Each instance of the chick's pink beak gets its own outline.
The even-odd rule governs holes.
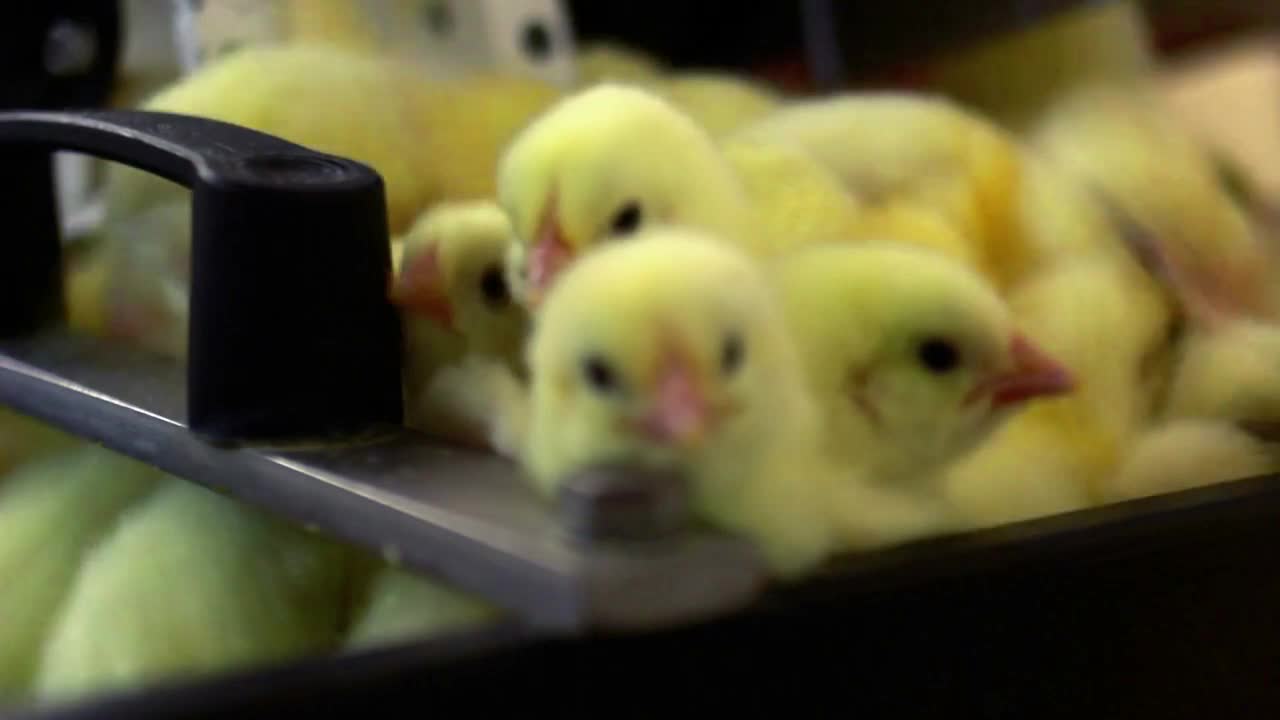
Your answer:
[[[543,299],[558,275],[569,265],[573,258],[573,250],[566,240],[562,229],[553,211],[548,211],[539,227],[529,256],[528,277],[530,288],[530,301],[535,305]]]
[[[408,261],[398,281],[393,284],[391,292],[391,302],[407,311],[432,319],[449,330],[455,328],[452,306],[443,286],[443,278],[436,248],[432,247]]]
[[[1057,360],[1032,343],[1020,333],[1012,339],[1010,349],[1014,362],[1014,369],[995,378],[987,387],[991,394],[991,404],[993,408],[1004,408],[1036,398],[1064,394],[1074,390],[1075,382],[1070,371]]]
[[[652,405],[640,421],[639,428],[648,438],[658,443],[684,446],[698,443],[705,437],[713,421],[712,407],[697,380],[695,372],[688,361],[674,357],[666,363],[659,373],[655,384]]]

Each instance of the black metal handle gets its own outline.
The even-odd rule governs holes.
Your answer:
[[[372,169],[349,159],[328,155],[246,128],[203,118],[142,111],[69,112],[0,112],[0,190],[11,209],[5,223],[12,233],[0,265],[0,337],[22,336],[58,320],[63,314],[60,250],[50,155],[55,150],[77,151],[129,165],[182,184],[192,190],[192,274],[187,372],[188,425],[195,432],[214,440],[283,439],[351,432],[379,423],[401,422],[400,324],[384,293],[391,266],[383,182]]]

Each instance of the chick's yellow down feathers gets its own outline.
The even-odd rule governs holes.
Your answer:
[[[467,201],[441,204],[423,214],[406,235],[395,242],[402,247],[390,298],[400,308],[405,336],[404,373],[408,424],[426,432],[481,443],[484,432],[468,432],[468,426],[484,419],[473,417],[466,407],[468,387],[451,387],[448,375],[441,372],[473,355],[491,359],[519,374],[523,342],[528,330],[528,316],[509,288],[504,261],[513,237],[511,226],[502,210],[489,201]]]
[[[68,699],[82,694],[193,677],[214,672],[256,667],[319,651],[337,642],[346,576],[345,547],[286,523],[231,498],[177,478],[169,478],[142,502],[134,504],[86,558],[43,648],[34,688],[43,699]]]
[[[1102,3],[1091,3],[1072,8],[1017,31],[1001,34],[988,41],[944,55],[938,61],[933,79],[939,89],[1015,130],[1031,127],[1054,101],[1078,89],[1095,83],[1132,88],[1153,75],[1158,63],[1140,0],[1115,0]]]
[[[1069,396],[1040,399],[1008,422],[986,443],[949,470],[950,493],[971,524],[996,524],[1083,508],[1099,501],[1136,435],[1151,418],[1162,382],[1161,355],[1167,351],[1172,319],[1166,299],[1154,281],[1134,265],[1120,262],[1123,256],[1096,254],[1063,263],[1016,288],[1008,302],[1030,338],[1068,366],[1078,382]]]
[[[806,391],[803,368],[763,272],[732,244],[686,230],[654,229],[625,243],[609,245],[581,258],[553,288],[541,310],[528,352],[531,379],[530,422],[522,459],[538,490],[550,496],[575,471],[615,461],[668,469],[687,475],[699,516],[725,530],[743,534],[757,542],[775,570],[784,577],[812,568],[825,556],[831,542],[824,516],[824,474],[804,469],[815,456],[817,412]]]
[[[1209,155],[1152,91],[1100,86],[1084,88],[1065,97],[1048,111],[1031,136],[1033,145],[1080,183],[1100,193],[1126,223],[1136,224],[1138,249],[1153,260],[1153,269],[1175,286],[1184,299],[1230,312],[1277,314],[1276,260],[1256,235],[1248,217],[1223,184]]]
[[[1022,151],[1016,140],[986,120],[939,96],[891,92],[869,92],[793,102],[730,137],[797,144],[831,169],[864,204],[873,208],[906,204],[931,209],[972,245],[970,251],[978,268],[1001,289],[1019,276],[1036,247],[1019,233],[1017,205],[1022,174]]]
[[[128,507],[153,489],[160,474],[148,466],[88,443],[31,461],[0,479],[0,609],[0,703],[28,697],[36,673],[41,646],[56,620],[56,616],[86,555],[116,524]]]
[[[803,355],[816,398],[823,409],[827,451],[849,467],[858,467],[871,481],[913,489],[936,479],[943,466],[980,443],[1028,400],[1070,392],[1074,381],[1070,372],[1018,331],[1009,308],[984,278],[944,255],[924,248],[884,241],[857,244],[831,243],[804,248],[780,259],[775,274],[791,327]]]
[[[644,228],[663,224],[694,228],[741,245],[753,254],[766,255],[813,240],[828,240],[854,229],[859,207],[831,173],[802,148],[747,139],[721,144],[694,120],[656,94],[634,87],[606,84],[573,94],[533,121],[510,145],[499,167],[499,200],[512,218],[524,251],[528,282],[534,302],[545,292],[561,269],[605,239],[629,236]]]
[[[501,149],[524,122],[558,97],[558,90],[529,78],[480,77],[448,82],[430,82],[411,64],[318,43],[242,49],[202,68],[148,99],[143,109],[217,119],[275,135],[310,148],[358,160],[372,166],[385,180],[389,228],[394,233],[404,232],[423,209],[441,200],[493,197],[495,168]],[[105,185],[106,212],[102,246],[89,261],[71,299],[77,303],[103,303],[103,308],[73,306],[71,314],[87,326],[104,326],[110,334],[136,340],[167,355],[185,355],[190,225],[189,193],[175,183],[123,166],[112,166]]]
[[[1179,419],[1145,431],[1137,440],[1115,478],[1108,485],[1107,501],[1119,501],[1156,495],[1273,473],[1280,469],[1280,448],[1253,435],[1228,421],[1217,419]]]
[[[375,572],[365,592],[365,597],[354,611],[354,619],[342,642],[346,648],[376,648],[399,642],[419,641],[426,637],[491,623],[502,616],[497,608],[480,598],[454,589],[446,584],[407,570],[388,565]]]

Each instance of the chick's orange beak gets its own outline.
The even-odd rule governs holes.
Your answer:
[[[709,431],[714,419],[713,408],[699,382],[694,369],[687,360],[676,357],[665,362],[656,379],[652,403],[648,411],[640,421],[638,429],[652,441],[664,444],[686,446],[699,444]]]
[[[993,408],[1005,408],[1034,398],[1065,394],[1073,390],[1075,385],[1073,375],[1064,365],[1028,340],[1025,336],[1018,334],[1012,338],[1010,349],[1014,362],[1014,369],[998,376],[985,387],[991,394],[991,404]]]
[[[574,252],[566,239],[553,207],[544,216],[538,229],[529,255],[528,272],[530,302],[536,305],[543,299],[556,278],[572,261]]]
[[[454,319],[452,306],[444,286],[444,281],[436,248],[432,247],[408,261],[398,281],[393,284],[391,291],[391,301],[396,305],[412,313],[432,319],[447,329],[454,330]]]

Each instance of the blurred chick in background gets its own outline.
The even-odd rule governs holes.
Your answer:
[[[4,407],[0,407],[0,479],[5,474],[30,460],[79,444],[81,441],[43,422]]]
[[[784,97],[765,82],[743,76],[707,70],[674,71],[664,66],[659,60],[636,49],[615,44],[598,42],[585,45],[577,57],[578,75],[577,88],[584,89],[602,84],[620,84],[633,86],[653,93],[673,104],[713,135],[722,136],[763,117],[782,105]]]
[[[1275,257],[1261,241],[1243,208],[1230,194],[1208,152],[1178,123],[1156,93],[1096,86],[1073,93],[1054,105],[1030,137],[1035,146],[1083,185],[1101,192],[1125,222],[1134,223],[1156,247],[1139,248],[1146,256],[1158,248],[1160,264],[1153,269],[1182,288],[1186,301],[1204,301],[1230,312],[1274,317],[1280,309],[1277,294]],[[1199,297],[1188,295],[1193,287]]]
[[[483,599],[454,589],[448,585],[410,571],[387,565],[374,575],[353,613],[353,620],[343,639],[344,648],[354,649],[383,646],[466,629],[496,621],[501,617],[500,611]]]
[[[87,443],[24,464],[0,478],[0,596],[0,704],[28,698],[37,669],[40,649],[85,557],[102,538],[111,532],[127,508],[152,490],[161,474],[154,468],[91,444]]]
[[[580,259],[554,286],[539,314],[527,356],[531,374],[530,419],[522,460],[538,491],[550,497],[574,472],[610,462],[626,462],[686,473],[698,516],[725,531],[740,533],[756,542],[778,576],[790,577],[815,567],[829,552],[831,540],[824,517],[827,473],[817,469],[817,410],[807,392],[802,365],[763,272],[731,243],[686,230],[654,229],[625,243],[609,245]]]
[[[184,679],[221,671],[256,667],[321,651],[338,642],[345,602],[349,551],[345,546],[287,523],[266,512],[187,481],[171,477],[142,502],[135,503],[89,553],[57,615],[42,652],[33,690],[43,699],[66,699],[83,694]]]
[[[389,224],[393,233],[404,232],[420,211],[441,200],[493,197],[495,165],[501,148],[526,119],[555,99],[556,89],[530,79],[489,77],[446,83],[427,82],[413,66],[329,46],[300,44],[240,50],[204,67],[148,100],[144,108],[214,118],[262,131],[312,148],[365,162],[379,172],[386,183]],[[112,165],[105,190],[107,214],[97,252],[71,281],[72,316],[90,324],[88,330],[133,339],[156,351],[180,357],[185,354],[189,251],[189,193],[174,183],[122,166]]]
[[[467,428],[467,415],[450,406],[450,398],[465,396],[465,387],[452,392],[440,386],[442,368],[459,363],[466,355],[475,354],[498,360],[514,374],[522,374],[521,352],[528,329],[528,316],[513,296],[505,273],[505,256],[513,238],[511,226],[504,212],[488,200],[440,204],[423,214],[402,239],[402,255],[390,300],[401,309],[405,336],[405,360],[406,424],[432,434],[473,443],[483,442],[483,431]]]
[[[1064,10],[1026,28],[1001,35],[938,58],[930,73],[933,86],[1017,132],[1029,129],[1043,113],[1059,97],[1080,88],[1100,84],[1132,89],[1142,84],[1155,72],[1157,61],[1140,0],[1109,0]]]

